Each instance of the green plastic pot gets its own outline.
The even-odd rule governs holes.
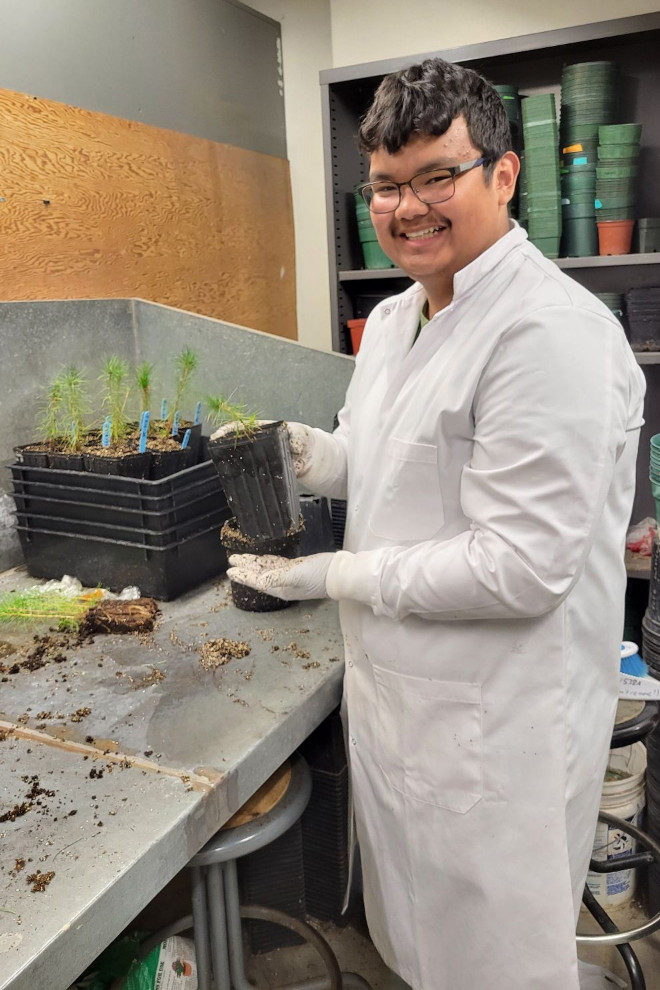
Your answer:
[[[599,126],[598,130],[599,144],[604,145],[627,144],[639,143],[642,131],[642,123],[628,123],[626,124],[617,124],[603,125]]]

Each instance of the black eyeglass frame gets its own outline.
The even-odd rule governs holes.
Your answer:
[[[400,183],[391,180],[379,180],[361,185],[357,190],[371,212],[379,214],[394,212],[401,203],[401,191],[405,186],[409,186],[414,195],[425,205],[433,205],[440,202],[445,202],[451,199],[455,193],[455,185],[456,177],[482,165],[492,165],[493,159],[483,156],[475,160],[457,165],[444,168],[430,168],[415,174],[410,180]],[[431,172],[447,172],[452,180],[452,189],[450,194],[437,200],[428,200],[422,199],[413,184],[418,178]],[[397,203],[392,208],[385,210],[376,210],[372,209],[373,195],[371,202],[367,197],[366,190],[383,181],[387,181],[391,185],[397,187],[398,195]]]

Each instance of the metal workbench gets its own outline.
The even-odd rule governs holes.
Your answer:
[[[0,683],[0,815],[7,819],[0,824],[0,986],[3,990],[65,990],[225,822],[340,702],[343,651],[335,602],[302,603],[274,613],[241,613],[230,602],[226,578],[162,606],[162,615],[152,635],[96,636],[93,643],[61,651],[64,658],[33,671],[5,672]],[[211,671],[203,667],[199,651],[204,642],[222,637],[248,642],[250,654]],[[0,592],[36,583],[20,569],[0,575]],[[55,874],[42,892],[26,879],[38,872]],[[0,639],[15,647],[25,643],[29,635],[0,631]],[[26,802],[31,808],[13,820],[6,813]]]

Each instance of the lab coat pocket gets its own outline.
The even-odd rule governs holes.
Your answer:
[[[380,768],[391,786],[413,801],[431,805],[458,813],[466,813],[481,799],[483,791],[481,686],[477,684],[441,681],[401,674],[384,668],[373,667],[378,703],[378,760]]]
[[[431,538],[444,525],[444,515],[437,463],[437,448],[431,444],[404,441],[392,436],[387,444],[383,469],[378,480],[378,488],[373,495],[375,504],[369,519],[369,527],[375,535],[391,540],[415,541]]]

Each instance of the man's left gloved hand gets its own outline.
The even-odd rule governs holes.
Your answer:
[[[319,553],[312,555],[293,559],[270,555],[234,554],[229,557],[230,566],[227,573],[230,580],[287,601],[308,600],[328,597],[326,586],[327,573],[335,553]]]

